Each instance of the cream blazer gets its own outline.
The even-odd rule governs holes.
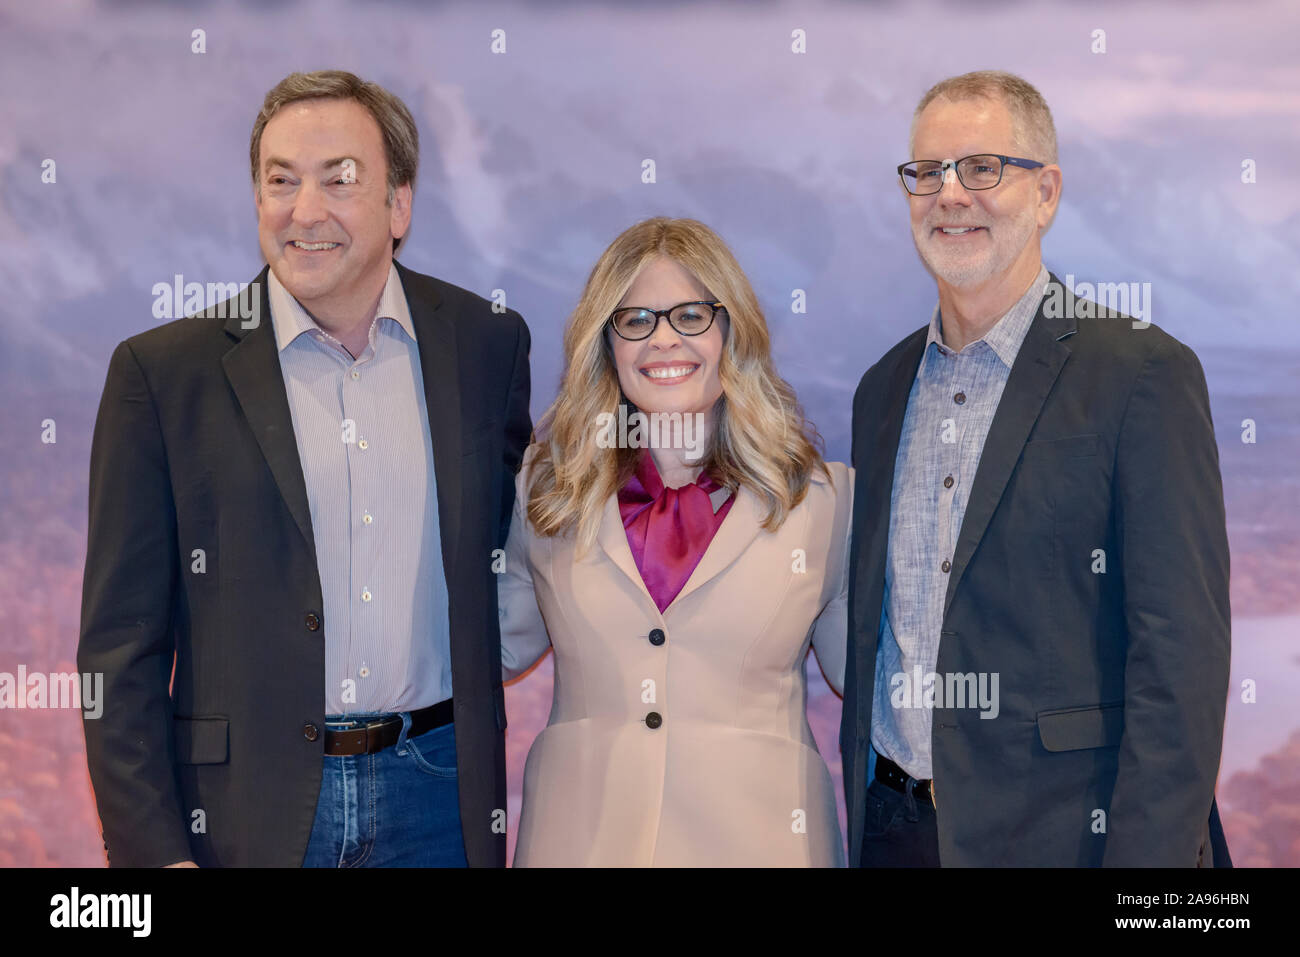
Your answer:
[[[516,505],[498,586],[504,678],[510,679],[529,669],[552,646],[555,652],[553,707],[527,758],[515,866],[844,866],[832,779],[807,722],[804,662],[811,642],[827,681],[842,695],[847,633],[847,565],[853,479],[850,467],[828,462],[833,486],[817,475],[804,498],[775,533],[759,528],[764,512],[759,498],[743,487],[685,587],[661,615],[643,582],[629,547],[615,496],[606,501],[597,545],[579,558],[572,538],[540,538],[524,517],[531,448],[516,482]]]

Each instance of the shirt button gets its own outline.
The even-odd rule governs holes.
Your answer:
[[[358,443],[358,447],[362,450],[368,449],[368,441],[362,438]]]
[[[662,723],[662,716],[656,712],[651,712],[647,714],[645,721],[646,725],[652,730],[660,727]]]
[[[951,568],[951,564],[949,560],[944,560],[941,564],[941,568],[943,572],[948,573]]]
[[[954,483],[954,479],[952,475],[947,475],[943,481],[944,488],[951,488]]]
[[[649,636],[649,640],[652,645],[659,646],[663,644],[666,640],[666,636],[663,630],[657,628],[650,631]]]
[[[954,399],[955,403],[960,405],[965,403],[966,399],[966,396],[964,392],[959,392],[955,394]]]
[[[355,380],[360,378],[360,374],[358,370],[352,369],[350,375],[351,373],[351,378]]]
[[[303,737],[309,742],[317,740],[319,735],[319,731],[316,725],[312,723],[306,723],[302,728]]]
[[[371,593],[367,588],[362,590],[361,597],[364,602],[369,602],[373,598]]]
[[[370,513],[367,512],[363,514],[363,520],[362,518],[364,524],[370,524],[374,521]]]
[[[370,670],[367,666],[363,664],[358,671],[358,675],[362,678],[367,678],[370,674]]]
[[[308,613],[305,617],[304,622],[308,630],[313,631],[319,630],[321,624],[320,619],[315,613]]]

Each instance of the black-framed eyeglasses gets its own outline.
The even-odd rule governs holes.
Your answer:
[[[1046,164],[1033,160],[996,154],[974,154],[958,160],[915,160],[898,166],[897,171],[906,189],[913,195],[927,195],[939,192],[942,188],[948,169],[953,168],[962,186],[968,190],[990,189],[999,185],[1006,165],[1010,165],[1028,169],[1040,168]]]
[[[653,334],[661,318],[666,318],[673,329],[683,336],[695,336],[706,332],[711,326],[718,311],[725,308],[720,301],[694,301],[682,303],[665,310],[654,310],[643,307],[625,307],[614,310],[607,321],[620,337],[633,341],[645,339]]]

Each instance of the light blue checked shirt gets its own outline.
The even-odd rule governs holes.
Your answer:
[[[308,498],[322,592],[326,668],[324,693],[327,714],[408,711],[431,705],[452,696],[447,586],[442,559],[432,446],[419,353],[409,309],[396,269],[392,265],[371,326],[367,348],[353,360],[340,341],[323,330],[270,271],[267,284],[271,313]]]
[[[874,747],[917,780],[932,778],[931,732],[933,713],[915,694],[908,701],[892,693],[902,680],[914,689],[916,668],[924,681],[936,664],[951,562],[987,434],[1018,351],[1032,323],[1050,277],[1044,265],[1025,294],[984,336],[955,352],[943,343],[939,307],[933,313],[921,362],[909,394],[894,471],[884,591],[878,641],[871,738]],[[895,707],[896,696],[905,706]]]

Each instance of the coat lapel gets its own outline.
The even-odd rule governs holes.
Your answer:
[[[442,301],[438,291],[426,277],[395,263],[407,300],[418,344],[434,462],[439,515],[439,524],[444,568],[456,568],[463,494],[462,447],[458,344],[455,326],[450,316],[441,309]]]
[[[985,441],[955,550],[944,606],[945,617],[961,579],[993,515],[1042,407],[1071,351],[1063,340],[1078,330],[1073,316],[1049,317],[1044,312],[1044,303],[1061,300],[1051,294],[1051,285],[1060,281],[1053,275],[1014,362]]]
[[[733,563],[757,537],[764,513],[756,496],[747,489],[742,488],[736,492],[736,500],[715,533],[699,563],[679,593],[665,610],[665,614],[692,592],[722,572]],[[631,552],[615,494],[607,500],[597,538],[598,544],[610,559],[641,591],[652,608],[657,608],[645,584]]]
[[[742,487],[735,492],[735,501],[715,533],[699,563],[669,608],[724,571],[738,559],[761,532],[761,524],[766,512],[757,496],[747,488]]]
[[[910,391],[923,355],[928,326],[913,334],[896,358],[886,391],[888,406],[873,417],[873,410],[864,410],[869,419],[860,441],[855,434],[855,457],[866,476],[863,514],[867,520],[867,528],[856,528],[854,534],[862,537],[856,546],[857,562],[854,571],[866,573],[860,581],[868,584],[872,600],[856,602],[855,608],[867,617],[854,623],[874,640],[878,625],[887,554],[895,464]]]
[[[654,602],[648,591],[632,556],[618,507],[616,494],[607,499],[597,537],[598,544],[615,566],[637,586],[649,604],[654,607]]]
[[[256,327],[243,329],[243,319],[237,314],[231,315],[223,329],[238,341],[222,358],[223,368],[282,496],[313,555],[315,550],[307,495],[271,318],[267,280],[269,267],[265,267],[250,285],[256,292],[260,305]]]

